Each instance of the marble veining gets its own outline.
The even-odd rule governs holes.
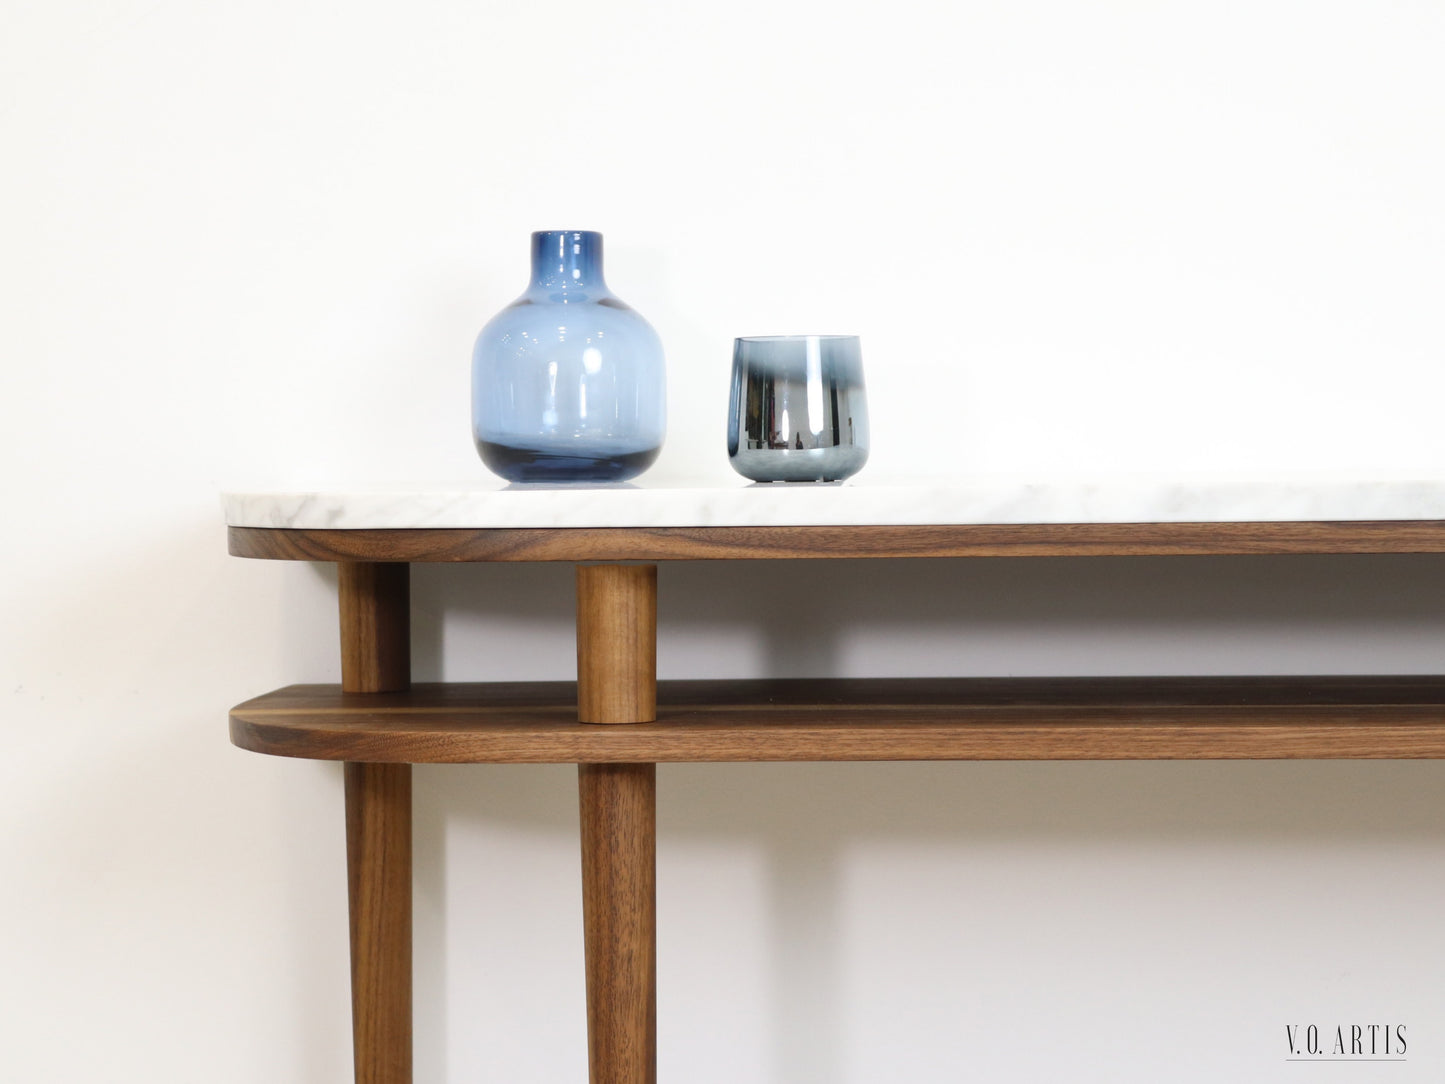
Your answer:
[[[434,528],[654,527],[1178,522],[1445,520],[1445,481],[1320,477],[1179,480],[1132,477],[1072,480],[986,478],[920,483],[850,482],[838,484],[504,486],[500,483],[328,488],[308,491],[234,492],[223,495],[226,520],[230,526],[315,529]]]

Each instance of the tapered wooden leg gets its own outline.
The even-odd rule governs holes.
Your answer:
[[[655,771],[655,764],[640,764],[579,764],[579,779],[590,1084],[656,1084]],[[646,722],[656,719],[656,566],[599,565],[578,567],[578,692],[580,721],[600,724]]]
[[[579,770],[590,1084],[654,1084],[656,1078],[655,805],[655,764],[581,764]]]
[[[411,1084],[412,1070],[411,771],[410,764],[346,763],[345,789],[352,986],[354,1071],[357,1084]],[[406,564],[348,563],[339,565],[343,689],[348,692],[379,692],[403,690],[410,684],[409,569]]]
[[[353,1026],[354,1071],[357,1084],[409,1084],[412,1078],[411,915],[411,765],[346,763],[345,776]]]

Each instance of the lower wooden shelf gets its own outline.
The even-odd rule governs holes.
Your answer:
[[[1386,677],[923,679],[837,679],[659,682],[657,723],[578,724],[575,683],[420,684],[405,692],[353,694],[332,685],[294,685],[248,701],[231,710],[232,743],[255,752],[312,759],[407,763],[490,763],[1343,758],[1356,759],[1445,758],[1445,677]]]

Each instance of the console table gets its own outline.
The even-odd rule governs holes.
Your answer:
[[[1033,485],[1002,480],[953,486],[784,485],[707,488],[567,487],[445,488],[227,495],[230,553],[242,557],[335,562],[339,569],[342,683],[290,686],[242,703],[230,712],[231,741],[256,753],[344,761],[356,1080],[367,1084],[411,1081],[411,763],[577,763],[579,774],[589,1065],[592,1084],[652,1084],[655,1080],[655,765],[660,762],[1031,759],[1445,758],[1445,678],[827,679],[718,682],[655,680],[657,562],[672,560],[1416,553],[1445,553],[1445,484],[1335,481]],[[577,682],[410,685],[409,562],[568,561],[577,565]]]

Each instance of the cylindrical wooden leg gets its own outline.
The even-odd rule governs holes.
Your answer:
[[[408,764],[346,763],[345,788],[352,985],[354,1071],[357,1084],[411,1084],[412,1072],[411,769]],[[405,689],[410,683],[409,568],[406,564],[342,563],[339,568],[343,690],[347,692],[381,692]]]
[[[656,716],[656,565],[580,565],[577,569],[577,632],[579,721],[593,723],[628,723],[652,721]]]
[[[410,612],[409,565],[404,563],[339,563],[338,578],[341,637],[342,684],[345,692],[379,692],[405,690],[410,684]]]
[[[590,1084],[656,1084],[655,806],[655,766],[651,764],[580,764],[579,771]]]
[[[579,764],[579,777],[590,1084],[656,1084],[655,772],[655,765],[649,764]],[[601,724],[649,722],[656,718],[656,565],[595,565],[578,567],[578,720]]]
[[[411,765],[345,763],[345,782],[353,1025],[354,1072],[357,1084],[409,1084],[412,1078],[411,915]]]

